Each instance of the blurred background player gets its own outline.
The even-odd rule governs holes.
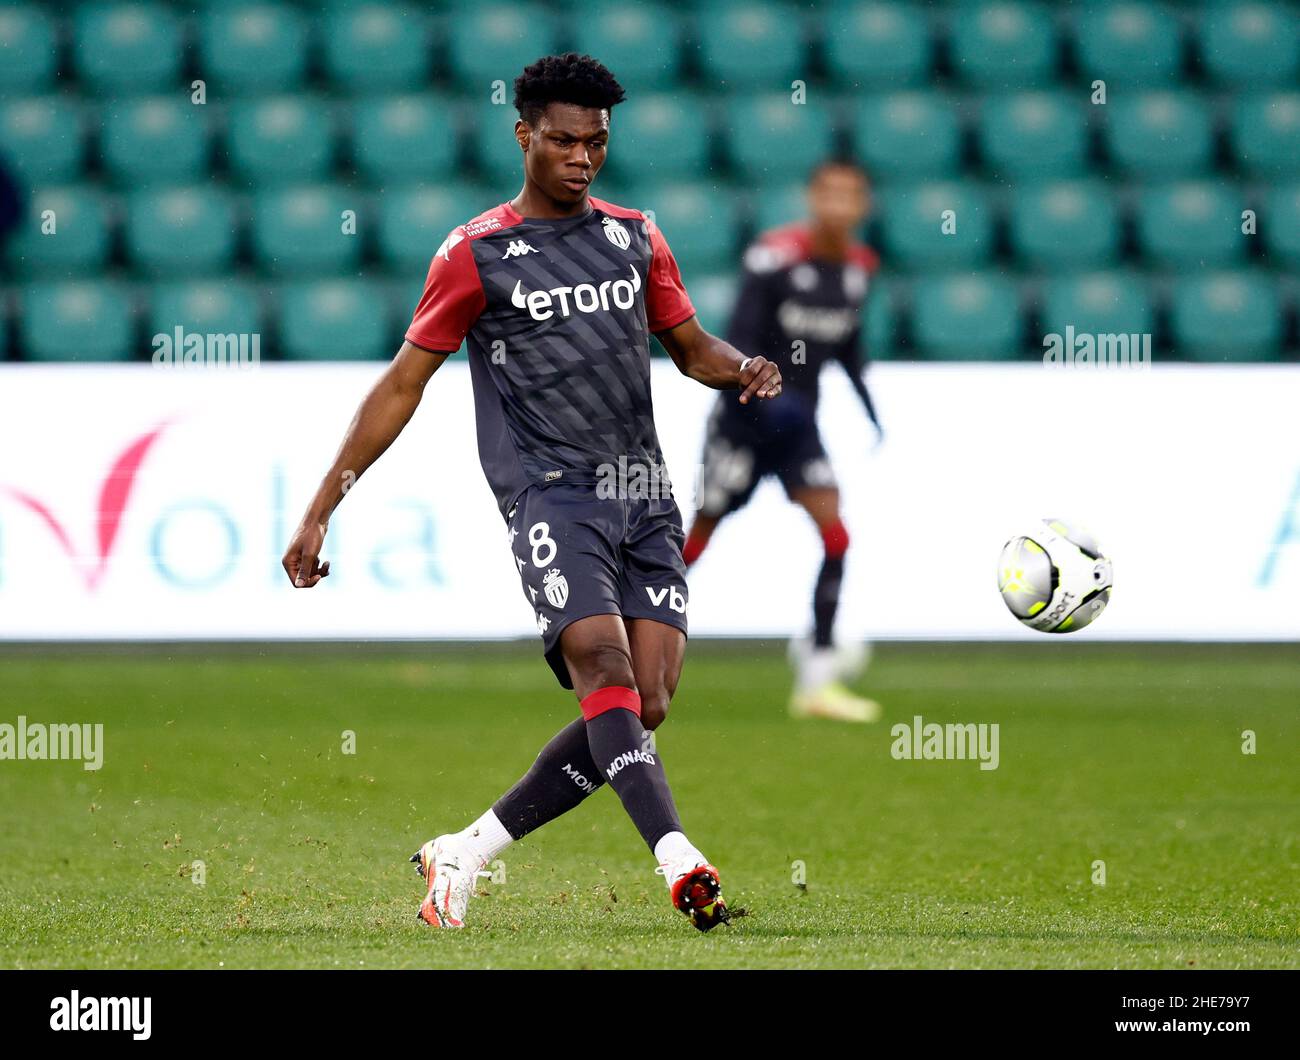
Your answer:
[[[816,421],[821,367],[831,360],[841,364],[880,438],[880,426],[863,377],[865,365],[860,338],[862,314],[869,278],[879,264],[875,253],[856,238],[870,210],[870,184],[864,169],[852,160],[835,158],[820,163],[810,174],[807,190],[808,219],[763,232],[745,254],[743,278],[727,334],[728,341],[747,355],[763,356],[781,365],[785,387],[783,401],[742,406],[733,401],[717,400],[710,416],[703,454],[697,512],[683,551],[688,567],[699,558],[720,520],[747,504],[759,482],[769,474],[779,478],[790,499],[808,512],[821,537],[825,555],[814,588],[811,642],[797,638],[791,645],[797,678],[790,706],[792,714],[861,722],[877,721],[882,711],[877,702],[856,695],[843,685],[852,651],[837,651],[832,637],[850,537],[841,518],[839,490]]]

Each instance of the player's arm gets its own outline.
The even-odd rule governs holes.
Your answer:
[[[394,359],[361,403],[345,434],[335,459],[308,506],[283,558],[283,566],[295,587],[311,588],[329,573],[329,563],[317,564],[331,515],[353,484],[389,447],[410,420],[419,404],[426,384],[449,355],[425,350],[409,342],[405,341]]]
[[[739,402],[747,403],[753,398],[767,399],[778,396],[781,391],[781,379],[778,365],[762,357],[746,357],[733,346],[703,329],[694,315],[670,330],[655,333],[658,339],[683,374],[715,389],[741,389]]]
[[[860,329],[855,329],[854,333],[837,354],[837,359],[842,366],[870,421],[876,430],[878,439],[883,439],[884,432],[877,415],[871,396],[864,379],[866,363],[861,343]]]

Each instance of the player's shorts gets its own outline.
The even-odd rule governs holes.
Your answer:
[[[748,422],[738,415],[730,414],[720,404],[715,407],[708,424],[698,490],[698,506],[701,514],[713,518],[722,518],[747,504],[758,484],[769,475],[778,477],[788,496],[803,488],[835,488],[837,483],[814,416],[798,416],[778,424],[776,429]]]
[[[559,646],[561,633],[572,621],[596,615],[615,614],[628,619],[653,619],[687,632],[687,584],[682,552],[684,534],[681,514],[673,498],[601,498],[595,485],[559,484],[528,487],[507,514],[508,536],[525,595],[543,641],[545,657],[564,688],[574,688]]]

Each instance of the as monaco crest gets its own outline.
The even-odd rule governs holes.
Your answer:
[[[605,217],[602,221],[605,234],[609,241],[620,249],[627,250],[630,245],[630,236],[626,229],[612,217]]]
[[[543,588],[548,601],[555,609],[563,609],[568,600],[569,588],[567,580],[558,568],[551,568],[543,578]]]

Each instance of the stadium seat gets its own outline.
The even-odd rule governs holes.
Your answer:
[[[310,181],[324,176],[334,156],[331,117],[324,103],[306,95],[289,95],[235,102],[230,109],[228,150],[231,167],[235,174],[255,184],[266,184]]]
[[[1281,314],[1276,284],[1273,278],[1250,272],[1226,272],[1180,279],[1173,295],[1171,322],[1175,342],[1183,353],[1191,359],[1206,361],[1254,361],[1275,359],[1281,350]]]
[[[857,109],[854,136],[859,154],[873,174],[880,178],[932,176],[948,176],[958,167],[960,148],[960,131],[955,109],[949,101],[930,93],[901,93],[880,97],[868,97]]]
[[[379,197],[378,237],[379,251],[385,262],[395,270],[405,272],[418,271],[421,280],[437,249],[450,231],[493,205],[496,201],[490,191],[470,186],[439,184],[386,188]]]
[[[354,93],[422,87],[430,67],[430,44],[429,25],[424,14],[408,6],[367,2],[328,9],[324,20],[323,55],[326,73],[340,88]]]
[[[389,324],[384,300],[371,283],[362,280],[348,279],[289,285],[280,298],[280,350],[284,358],[295,360],[365,360],[390,356],[393,352]]]
[[[793,80],[809,76],[803,29],[796,9],[761,0],[725,0],[701,6],[698,14],[696,39],[700,47],[700,66],[708,82],[725,84],[729,88],[749,88],[762,90],[789,89]]]
[[[58,275],[70,279],[101,268],[107,259],[110,243],[107,207],[102,193],[94,186],[69,186],[37,189],[30,197],[23,222],[11,241],[7,253],[10,264],[20,276],[27,277]]]
[[[1293,83],[1300,72],[1300,31],[1293,10],[1280,3],[1261,3],[1254,0],[1213,4],[1202,16],[1200,26],[1200,53],[1205,67],[1215,79],[1227,85],[1252,87]]]
[[[1147,188],[1141,193],[1138,204],[1137,225],[1139,241],[1145,253],[1157,263],[1174,266],[1212,265],[1234,261],[1242,255],[1244,238],[1241,229],[1241,211],[1244,205],[1239,195],[1218,184],[1200,181]]]
[[[455,80],[470,91],[475,100],[489,101],[495,82],[501,82],[507,96],[511,95],[511,83],[523,68],[541,56],[554,53],[558,33],[550,12],[539,6],[527,3],[488,3],[468,5],[447,21],[449,59]]]
[[[0,95],[35,94],[47,88],[57,68],[58,54],[55,23],[49,14],[32,3],[0,8]]]
[[[863,348],[867,357],[872,360],[890,360],[897,354],[898,311],[898,298],[895,286],[887,277],[876,277],[870,283],[865,310]]]
[[[1182,32],[1178,20],[1161,5],[1130,0],[1102,1],[1084,9],[1074,20],[1074,44],[1078,66],[1088,81],[1103,80],[1108,85],[1128,85],[1169,84],[1179,75],[1182,53]]]
[[[245,335],[260,334],[260,311],[257,298],[247,284],[224,277],[219,280],[159,283],[150,293],[149,335],[172,334],[178,326],[185,332],[195,334],[230,334]],[[264,340],[259,340],[260,354],[265,357]]]
[[[804,177],[814,162],[832,153],[833,141],[832,121],[826,107],[815,101],[795,105],[788,93],[736,100],[730,103],[724,123],[728,150],[734,165],[748,183],[785,183]],[[772,144],[780,144],[779,150],[772,150]]]
[[[1073,328],[1076,334],[1115,335],[1152,334],[1155,318],[1151,296],[1141,275],[1124,272],[1095,272],[1075,276],[1063,275],[1054,276],[1045,284],[1040,313],[1041,330],[1046,334],[1066,335],[1067,328]]]
[[[1267,95],[1246,95],[1238,98],[1234,107],[1232,138],[1235,154],[1245,169],[1264,175],[1300,173],[1300,92],[1280,92]]]
[[[978,184],[945,182],[922,185],[915,188],[883,189],[878,196],[886,258],[892,264],[921,269],[929,269],[980,264],[988,259],[992,251],[994,230],[992,209],[982,188]]]
[[[1300,268],[1300,182],[1275,187],[1268,192],[1259,228],[1272,255],[1293,269]]]
[[[199,43],[200,75],[207,83],[209,92],[221,96],[233,93],[254,93],[295,89],[301,84],[306,66],[308,37],[306,21],[296,8],[277,3],[241,2],[214,5],[206,9],[200,21]]]
[[[1011,242],[1016,254],[1030,264],[1048,269],[1078,269],[1107,265],[1117,257],[1120,243],[1120,227],[1117,207],[1113,193],[1097,183],[1084,181],[1061,181],[1018,186],[1014,194],[1010,219]]]
[[[20,176],[36,185],[67,181],[79,175],[85,155],[85,139],[80,108],[69,100],[57,97],[28,97],[0,103],[0,151],[13,166]]]
[[[626,88],[671,88],[678,83],[681,55],[681,30],[676,13],[666,3],[618,2],[586,10],[570,24],[576,52],[598,55]]]
[[[336,274],[356,266],[361,254],[361,219],[357,219],[357,234],[346,234],[343,214],[347,211],[359,211],[360,197],[330,185],[306,185],[260,192],[254,200],[253,249],[258,263],[270,273],[281,276],[316,276]]]
[[[1203,101],[1191,93],[1166,91],[1123,95],[1111,101],[1104,110],[1107,120],[1106,135],[1109,154],[1115,163],[1135,176],[1145,178],[1167,178],[1198,175],[1212,168],[1213,139],[1208,110]]]
[[[175,183],[201,180],[207,176],[210,153],[208,108],[187,103],[184,98],[150,97],[110,105],[105,111],[101,147],[104,165],[110,176],[119,184],[133,187],[148,183]]]
[[[932,61],[932,45],[925,17],[914,4],[900,2],[870,2],[825,10],[823,25],[824,48],[832,76],[843,84],[868,88],[898,88],[917,86],[927,77]]]
[[[665,179],[698,175],[708,168],[709,145],[705,107],[699,98],[684,92],[635,96],[618,107],[611,122],[611,138],[608,166],[610,173],[625,181]]]
[[[125,239],[127,254],[136,269],[156,275],[211,275],[231,267],[236,247],[236,212],[230,196],[223,188],[203,185],[137,191],[129,199]]]
[[[357,104],[353,117],[353,156],[360,171],[375,184],[382,186],[391,181],[425,181],[447,176],[455,168],[457,160],[457,108],[448,98],[431,95],[409,95],[365,100]]]
[[[986,101],[980,117],[980,145],[986,165],[997,174],[1017,179],[1076,176],[1087,167],[1087,136],[1083,104],[1067,94],[1055,92],[1025,92],[999,96]]]
[[[486,182],[494,186],[519,182],[522,178],[523,155],[514,136],[514,126],[519,116],[512,106],[483,102],[474,105],[469,117],[470,137],[478,170]]]
[[[737,200],[733,190],[703,183],[674,182],[660,185],[638,185],[629,189],[624,205],[643,211],[651,211],[682,270],[695,273],[735,266],[740,249]]]
[[[734,306],[737,290],[737,277],[734,271],[704,274],[700,276],[687,276],[684,281],[702,326],[712,334],[725,335]],[[662,351],[657,343],[652,345],[652,352],[657,355]]]
[[[943,277],[925,277],[916,284],[913,299],[913,333],[919,350],[924,357],[945,360],[1010,360],[1020,356],[1022,342],[1018,295],[1015,286],[1006,277],[996,274],[967,273]]]
[[[132,325],[129,302],[122,290],[111,284],[85,281],[31,284],[22,291],[21,336],[26,359],[34,361],[85,362],[119,361],[129,359],[132,352]]]
[[[986,0],[958,6],[952,25],[950,43],[953,65],[958,76],[973,86],[1002,88],[1043,84],[1051,79],[1058,46],[1055,28],[1050,13],[1038,4],[1021,0]]]
[[[779,186],[758,188],[753,199],[753,227],[756,233],[806,218],[808,212],[806,186],[801,182]]]
[[[78,76],[92,91],[113,94],[159,91],[177,82],[184,57],[180,19],[173,8],[166,4],[134,2],[107,2],[84,5],[76,11],[73,22],[73,57]]]

